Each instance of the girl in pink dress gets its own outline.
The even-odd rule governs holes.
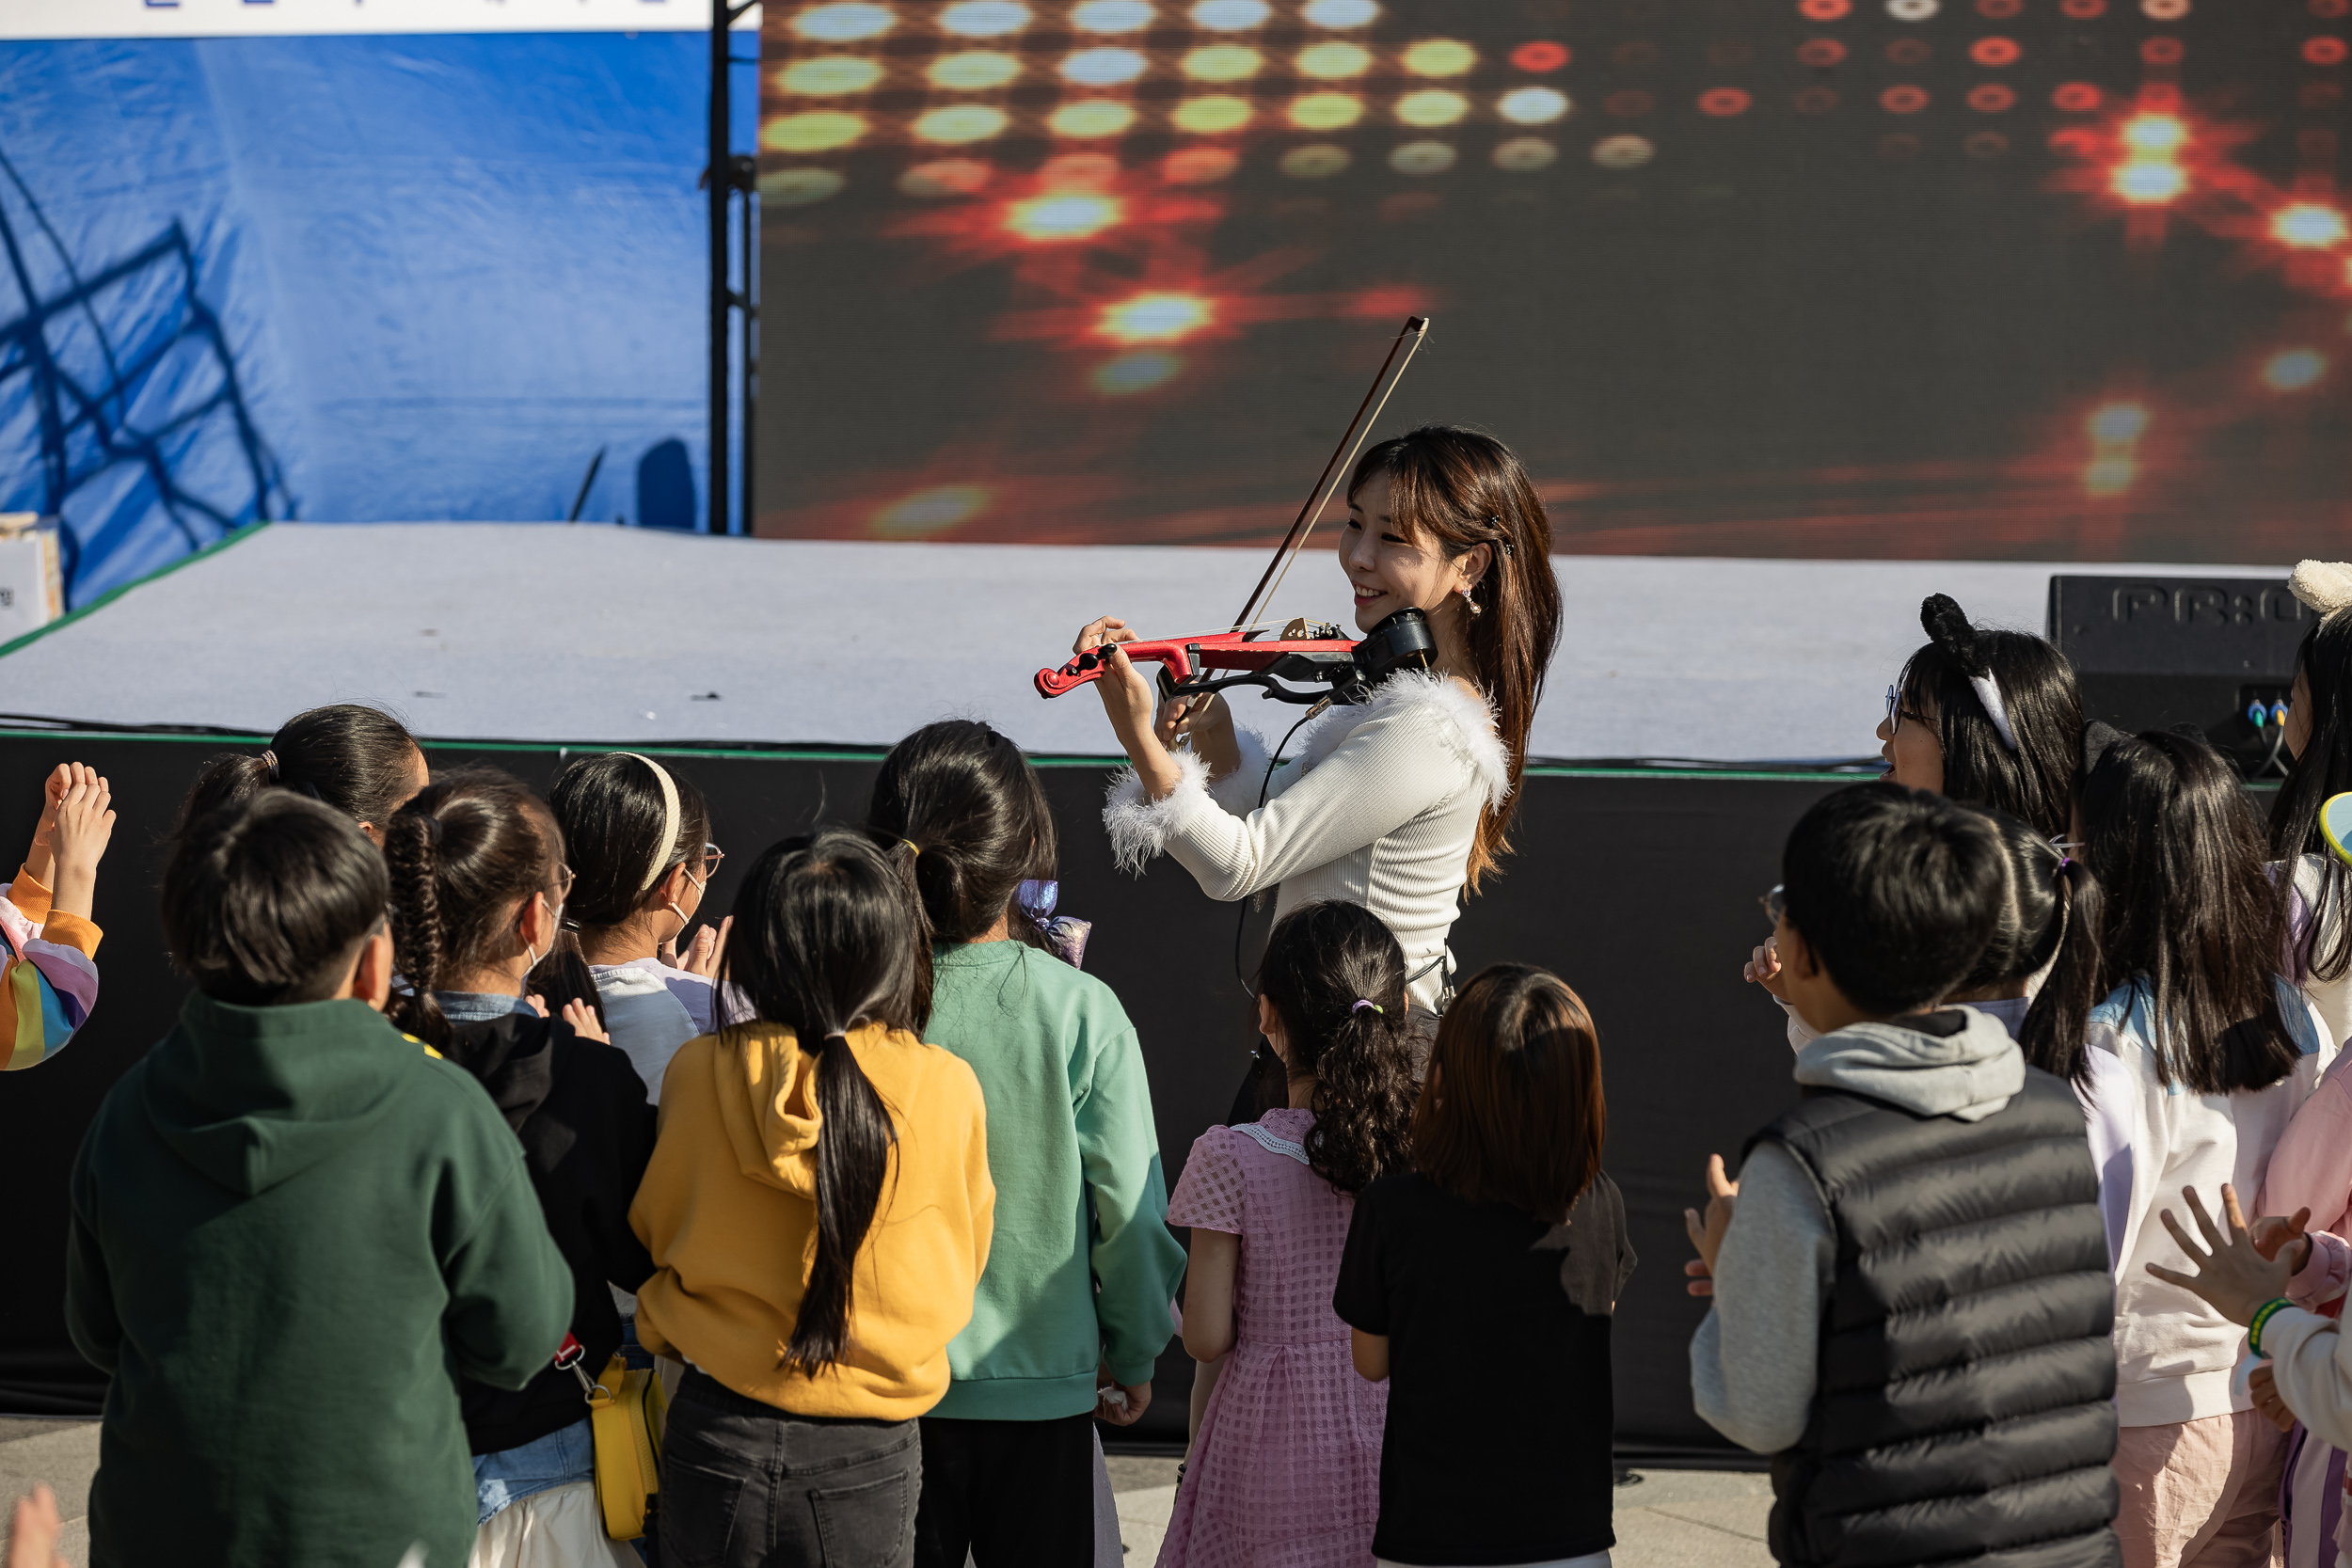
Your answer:
[[[1406,1132],[1417,1089],[1403,952],[1387,928],[1361,905],[1329,902],[1304,905],[1275,927],[1258,978],[1258,1028],[1287,1071],[1288,1103],[1249,1124],[1212,1129],[1196,1141],[1169,1205],[1168,1222],[1193,1227],[1182,1327],[1186,1350],[1198,1362],[1231,1357],[1210,1396],[1175,1501],[1158,1568],[1369,1568],[1388,1390],[1355,1374],[1348,1328],[1333,1312],[1332,1297],[1357,1192],[1383,1170],[1406,1162]]]

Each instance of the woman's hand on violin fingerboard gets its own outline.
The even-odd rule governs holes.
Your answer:
[[[1144,768],[1154,752],[1165,752],[1166,743],[1156,736],[1157,695],[1152,679],[1115,648],[1095,683],[1121,747],[1139,768]],[[1083,653],[1102,646],[1135,641],[1136,636],[1120,618],[1104,616],[1089,623],[1078,635],[1073,653]],[[1154,791],[1154,798],[1168,791]]]

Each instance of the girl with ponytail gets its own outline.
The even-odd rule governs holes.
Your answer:
[[[270,788],[284,788],[323,802],[355,820],[380,846],[391,814],[429,783],[428,768],[418,743],[400,721],[378,709],[360,705],[340,704],[309,710],[287,721],[259,753],[227,753],[209,759],[183,803],[178,832],[183,834],[199,818]]]
[[[634,1063],[653,1101],[659,1105],[664,1069],[680,1044],[713,1028],[713,985],[725,927],[704,925],[681,956],[677,943],[696,914],[724,856],[713,843],[706,798],[692,783],[648,755],[614,752],[580,758],[564,769],[550,793],[550,804],[570,850],[576,876],[564,927],[546,977],[550,992],[577,984],[558,978],[575,954],[584,964],[613,1041]]]
[[[751,867],[738,895],[722,974],[753,1016],[681,1047],[667,1070],[660,1136],[629,1217],[658,1268],[638,1294],[638,1334],[645,1348],[691,1362],[670,1411],[664,1451],[660,1556],[667,1561],[733,1565],[859,1562],[904,1568],[914,1562],[914,1493],[923,1470],[916,1420],[948,1386],[948,1341],[971,1316],[974,1286],[989,1255],[995,1194],[989,1174],[986,1113],[977,1080],[954,1054],[921,1040],[931,1009],[932,968],[924,916],[900,857],[854,830],[834,829],[770,847]]]
[[[1414,1033],[1406,1022],[1406,955],[1384,925],[1359,904],[1320,901],[1291,911],[1274,928],[1258,975],[1257,1027],[1287,1075],[1287,1103],[1252,1123],[1212,1129],[1195,1142],[1170,1204],[1169,1223],[1191,1227],[1191,1259],[1184,1307],[1184,1345],[1205,1367],[1231,1355],[1199,1419],[1159,1565],[1279,1560],[1298,1568],[1361,1564],[1371,1556],[1388,1389],[1355,1374],[1348,1331],[1331,1303],[1357,1194],[1385,1171],[1409,1165],[1408,1130],[1416,1096]],[[1304,1477],[1313,1484],[1286,1488],[1282,1479]]]
[[[383,838],[396,971],[405,981],[386,1008],[395,1023],[478,1079],[515,1132],[549,1232],[570,1271],[569,1329],[591,1370],[605,1367],[624,1339],[613,1292],[635,1291],[651,1272],[652,1260],[628,1223],[628,1207],[654,1147],[654,1112],[628,1060],[606,1039],[588,1001],[574,1000],[550,1018],[540,997],[524,993],[553,942],[572,879],[549,809],[515,778],[483,769],[444,778],[387,816]],[[519,1392],[462,1381],[459,1391],[476,1477],[481,1522],[471,1560],[476,1568],[626,1568],[635,1554],[605,1536],[595,1491],[593,1433],[573,1374],[548,1362]]]
[[[967,1063],[986,1094],[997,1239],[964,1330],[947,1348],[953,1381],[922,1425],[921,1557],[926,1567],[957,1568],[966,1561],[1083,1567],[1094,1560],[1098,1491],[1109,1496],[1093,1421],[1132,1424],[1151,1402],[1152,1367],[1170,1338],[1169,1307],[1184,1271],[1184,1253],[1169,1232],[1152,1097],[1136,1029],[1109,987],[1044,949],[1020,898],[1023,884],[1055,878],[1056,833],[1041,781],[1016,743],[984,723],[950,720],[914,732],[885,757],[869,803],[868,826],[913,879],[932,933],[936,985],[928,1037]]]

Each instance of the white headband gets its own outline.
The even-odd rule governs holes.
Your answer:
[[[669,863],[672,851],[675,847],[681,825],[679,798],[675,783],[665,769],[650,758],[638,753],[619,753],[644,763],[654,773],[662,793],[665,814],[664,832],[650,866],[638,891],[640,895],[652,888]]]
[[[2013,753],[2017,752],[2018,745],[2000,691],[1994,679],[1989,674],[1968,676],[1969,682],[2006,748]]]

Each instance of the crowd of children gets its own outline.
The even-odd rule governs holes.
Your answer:
[[[431,772],[405,729],[350,705],[299,715],[261,753],[210,765],[187,798],[160,892],[172,961],[195,983],[178,1023],[106,1096],[72,1168],[67,1312],[75,1344],[111,1378],[90,1511],[91,1561],[571,1568],[635,1563],[1089,1567],[1119,1557],[1096,1423],[1135,1423],[1172,1338],[1198,1362],[1190,1445],[1160,1564],[1605,1568],[1613,1541],[1611,1316],[1634,1265],[1622,1195],[1600,1166],[1607,1124],[1598,1029],[1574,990],[1540,967],[1497,964],[1461,984],[1431,1025],[1397,936],[1358,902],[1305,902],[1276,923],[1255,976],[1263,1102],[1200,1134],[1168,1193],[1135,1022],[1050,924],[1057,833],[1037,774],[1011,740],[977,721],[930,724],[889,752],[864,814],[757,853],[723,921],[702,900],[722,859],[705,797],[663,762],[623,752],[573,760],[544,800],[503,772]],[[1827,793],[1795,825],[1747,973],[1785,1008],[1800,1101],[1708,1173],[1686,1275],[1710,1307],[1689,1352],[1695,1409],[1729,1440],[1773,1458],[1772,1553],[1787,1564],[2339,1568],[2352,1379],[2336,1320],[2352,1270],[2352,877],[2321,831],[2321,803],[2352,786],[2352,578],[2306,564],[2295,583],[2312,608],[2267,834],[2229,765],[2198,736],[2086,726],[2071,670],[2040,638],[1979,628],[1939,595],[1880,725],[1888,778]],[[106,781],[74,763],[51,775],[32,848],[0,900],[0,1066],[29,1067],[61,1046],[96,1000],[94,876],[114,821]],[[639,1473],[613,1395],[634,1367],[667,1389],[636,1406],[661,1447],[658,1477]],[[618,1526],[628,1477],[656,1487],[648,1540]],[[18,1549],[54,1514],[23,1507]]]

